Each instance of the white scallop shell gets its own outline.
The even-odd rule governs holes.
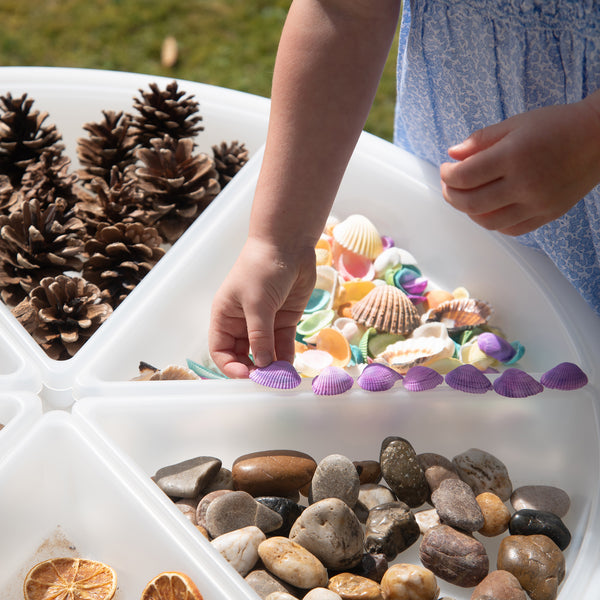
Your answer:
[[[363,215],[355,214],[348,217],[333,228],[333,238],[342,247],[355,253],[373,260],[382,252],[383,246],[380,233],[371,221]]]
[[[375,359],[382,360],[401,373],[405,373],[410,367],[420,364],[425,364],[441,358],[446,358],[452,356],[454,349],[454,343],[451,348],[445,339],[430,336],[426,337],[410,338],[396,342],[387,347],[385,351],[380,354]]]
[[[401,248],[394,246],[384,250],[378,255],[374,261],[374,265],[376,277],[382,277],[388,269],[403,265],[417,265],[416,260],[412,254]]]

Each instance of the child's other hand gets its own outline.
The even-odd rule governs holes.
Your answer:
[[[293,362],[295,352],[294,345],[296,326],[302,315],[313,288],[315,279],[315,248],[307,248],[292,256],[282,255],[273,245],[249,238],[230,272],[213,299],[209,337],[209,351],[216,365],[225,375],[235,378],[247,378],[252,362],[248,355],[250,351],[257,366],[265,366],[274,360],[285,360]]]
[[[440,171],[444,198],[455,208],[468,214],[472,220],[485,228],[514,236],[529,232],[563,215],[592,189],[600,180],[600,114],[589,104],[584,101],[575,104],[552,106],[520,114],[494,125],[477,131],[461,143],[449,149],[449,156],[459,162],[442,164]]]

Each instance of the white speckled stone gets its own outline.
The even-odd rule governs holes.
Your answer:
[[[436,578],[430,570],[422,566],[403,563],[394,565],[387,570],[382,579],[381,584],[382,593],[385,600],[437,600],[439,593],[439,588],[437,584]]]
[[[275,591],[268,595],[265,600],[297,600],[297,598],[286,592]]]
[[[309,496],[309,502],[314,503],[327,498],[338,498],[346,503],[352,509],[358,500],[360,483],[359,476],[354,463],[346,457],[340,454],[332,454],[322,459],[318,464],[311,482]]]
[[[243,528],[223,534],[211,541],[211,543],[238,573],[243,576],[247,575],[257,563],[258,559],[258,547],[266,538],[265,534],[256,526],[248,526]]]
[[[307,593],[302,600],[342,600],[340,596],[336,593],[326,588],[315,588]]]
[[[421,534],[425,534],[428,530],[441,524],[440,516],[435,508],[416,512],[414,514],[415,520],[416,520],[420,530]]]

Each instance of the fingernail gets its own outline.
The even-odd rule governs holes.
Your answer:
[[[269,365],[272,361],[272,357],[271,353],[267,352],[258,352],[254,357],[256,366],[260,367],[264,367]]]

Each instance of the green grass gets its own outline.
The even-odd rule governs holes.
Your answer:
[[[118,70],[181,78],[239,90],[269,97],[274,59],[281,31],[291,0],[191,0],[185,3],[178,0],[21,0],[0,0],[0,22],[2,26],[0,37],[0,65],[77,67]],[[390,54],[375,102],[366,126],[367,131],[389,140],[392,136],[395,93],[395,46]],[[171,69],[163,68],[160,63],[161,44],[167,35],[174,35],[179,45],[179,62]]]

